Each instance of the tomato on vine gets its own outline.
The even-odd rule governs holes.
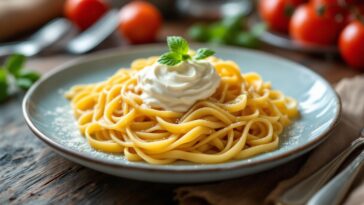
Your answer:
[[[345,25],[344,21],[339,21],[335,18],[331,18],[330,16],[323,15],[318,11],[317,11],[313,5],[309,4],[305,4],[298,7],[291,19],[289,29],[291,37],[295,40],[301,43],[308,44],[331,45],[336,43],[341,30]]]
[[[296,8],[301,4],[305,2],[304,0],[260,0],[259,3],[259,12],[261,17],[268,25],[270,29],[277,31],[283,32],[287,32],[288,30],[289,22],[292,15]]]

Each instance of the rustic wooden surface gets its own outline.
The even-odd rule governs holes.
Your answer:
[[[54,153],[46,145],[36,138],[26,126],[22,115],[21,106],[23,94],[19,94],[0,105],[0,204],[175,204],[173,190],[180,185],[150,183],[118,178],[86,168],[69,161]],[[327,79],[331,83],[335,83],[344,77],[349,77],[359,74],[347,68],[338,58],[329,58],[325,60],[321,57],[277,49],[269,46],[264,46],[263,50],[295,61],[311,68]],[[50,56],[44,56],[31,59],[27,65],[44,73],[74,57],[64,54],[57,54]],[[177,34],[184,29],[175,25],[166,26],[162,33],[163,36],[171,34]]]

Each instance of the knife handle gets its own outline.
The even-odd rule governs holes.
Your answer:
[[[335,205],[339,204],[345,196],[351,185],[353,181],[359,172],[360,168],[364,161],[364,150],[361,154],[356,157],[354,161],[353,161],[341,172],[335,177],[319,191],[308,201],[308,205],[322,205],[326,204]]]

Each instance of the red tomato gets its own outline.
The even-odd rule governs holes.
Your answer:
[[[309,2],[315,5],[321,5],[334,6],[338,6],[344,1],[340,0],[312,0]]]
[[[277,31],[286,32],[288,31],[289,22],[290,18],[292,15],[297,6],[305,2],[304,0],[260,0],[259,3],[259,12],[262,19],[268,24],[270,28]]]
[[[320,16],[326,16],[332,18],[336,18],[336,20],[341,21],[345,21],[345,19],[348,14],[348,9],[344,6],[346,6],[345,0],[311,0],[311,3]]]
[[[356,5],[353,9],[356,9],[356,12],[362,16],[364,16],[364,2],[361,4]]]
[[[357,5],[364,4],[363,0],[342,0],[344,1],[346,5]]]
[[[104,2],[101,0],[68,0],[65,2],[65,6],[64,8],[66,17],[69,19],[82,30],[86,29],[96,22],[108,9],[108,5]]]
[[[290,22],[290,36],[295,40],[301,43],[310,44],[328,45],[336,43],[338,36],[344,25],[344,22],[338,22],[335,18],[331,18],[326,16],[320,16],[310,4],[306,4],[299,7],[294,13]]]
[[[358,19],[358,17],[364,18],[364,4],[359,4],[351,6],[351,8],[350,12],[347,16],[347,22],[349,23],[354,20]]]
[[[141,1],[134,1],[129,3],[123,7],[120,11],[119,20],[119,32],[127,39],[132,43],[138,44],[139,43],[146,43],[154,41],[159,30],[161,26],[162,18],[160,13],[156,7],[151,4],[147,2]]]
[[[364,72],[364,25],[361,21],[355,20],[345,27],[340,36],[339,41],[340,53],[344,60],[351,66],[357,69],[363,70]]]

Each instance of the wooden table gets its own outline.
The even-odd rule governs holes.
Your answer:
[[[65,159],[51,151],[46,145],[36,138],[26,126],[22,115],[21,102],[24,94],[19,94],[0,105],[0,204],[102,204],[173,204],[178,202],[173,200],[174,189],[181,185],[171,184],[163,184],[143,182],[114,177],[81,166]],[[335,83],[345,77],[351,77],[360,73],[351,70],[338,59],[333,58],[324,60],[320,57],[278,49],[266,45],[261,49],[267,52],[290,59],[306,66],[319,73],[331,83]],[[38,70],[43,73],[75,57],[64,54],[33,58],[28,62],[27,67]],[[165,36],[171,34],[182,34],[185,27],[178,24],[166,24],[160,35]]]

